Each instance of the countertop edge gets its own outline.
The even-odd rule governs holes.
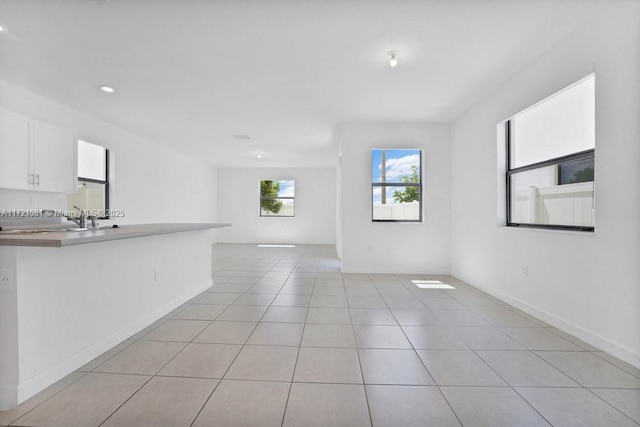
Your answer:
[[[228,223],[157,223],[155,224],[138,224],[124,225],[117,228],[110,228],[75,232],[67,231],[53,231],[35,235],[26,234],[22,235],[9,234],[5,235],[0,234],[0,246],[17,247],[39,247],[56,248],[126,239],[204,230],[227,227],[232,225]]]

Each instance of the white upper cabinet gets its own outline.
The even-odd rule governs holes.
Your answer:
[[[32,150],[33,154],[31,171],[34,175],[34,190],[69,194],[75,192],[76,186],[76,139],[74,135],[67,131],[39,122],[33,122]]]
[[[5,111],[0,111],[0,188],[42,191],[68,194],[74,192],[76,187],[76,139],[73,133],[50,125]]]
[[[29,122],[26,118],[4,111],[0,111],[0,188],[22,189],[26,190],[30,188],[29,161]]]

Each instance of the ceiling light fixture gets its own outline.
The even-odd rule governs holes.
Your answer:
[[[6,27],[5,27],[1,25],[0,26],[0,32],[2,32],[6,31]]]
[[[398,59],[397,58],[399,53],[400,52],[396,50],[392,50],[388,52],[389,58],[390,56],[389,65],[392,67],[396,67],[398,63]]]
[[[110,93],[114,93],[115,91],[116,90],[111,87],[107,86],[100,86],[100,88],[103,92]]]
[[[260,159],[262,158],[262,153],[260,152],[257,153],[257,158]]]

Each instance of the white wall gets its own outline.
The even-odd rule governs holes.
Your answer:
[[[0,303],[1,308],[0,347],[8,349],[0,359],[0,408],[5,408],[32,395],[145,326],[210,285],[211,245],[217,240],[215,231],[198,232],[103,243],[74,248],[4,248],[0,254],[0,266],[11,269],[20,279],[17,289],[3,293]],[[211,165],[173,150],[4,81],[0,80],[0,108],[70,130],[84,140],[102,145],[111,150],[111,208],[124,210],[125,216],[107,222],[121,224],[165,222],[215,222],[217,218],[217,169]],[[66,209],[66,196],[57,194],[0,189],[0,209]],[[161,268],[161,280],[155,283],[150,274],[155,266]],[[44,326],[37,315],[44,313],[49,315],[49,322]],[[20,261],[10,254],[16,250],[24,255]],[[60,342],[51,341],[57,334],[66,334]],[[70,306],[48,303],[55,300],[66,301]],[[98,305],[78,302],[83,297]],[[81,323],[92,316],[96,321]],[[23,355],[19,364],[15,354]],[[14,355],[9,350],[19,345]],[[21,375],[15,375],[18,364]]]
[[[11,289],[0,292],[0,345],[0,410],[12,407],[57,381],[211,286],[211,243],[213,230],[202,230],[55,248],[29,247],[0,247],[0,268],[13,270]],[[160,273],[156,280],[154,269]]]
[[[4,81],[0,80],[0,107],[74,132],[81,139],[102,145],[111,150],[112,169],[111,178],[111,208],[125,210],[125,218],[116,218],[111,222],[120,224],[131,223],[176,222],[215,222],[216,216],[217,171],[213,166],[136,135],[128,131],[60,104]],[[24,191],[0,190],[0,209],[18,209],[31,208],[66,209],[66,197],[61,195]]]
[[[345,124],[338,127],[337,132],[341,148],[341,252],[343,272],[422,273],[449,274],[450,262],[450,126],[445,124],[400,123],[395,124]],[[371,219],[372,204],[371,183],[371,151],[375,148],[410,148],[423,150],[423,223],[373,223]]]
[[[336,244],[336,168],[220,168],[218,172],[218,209],[220,222],[231,222],[233,227],[222,229],[218,232],[219,242],[247,243],[288,243],[311,244]],[[295,217],[259,217],[259,181],[270,180],[295,180]]]
[[[452,273],[589,342],[635,365],[640,366],[640,204],[640,142],[640,54],[640,2],[612,2],[603,12],[556,45],[484,100],[452,124]],[[496,124],[586,75],[594,69],[596,74],[596,228],[594,233],[570,232],[504,228],[504,181],[496,134]],[[523,270],[528,265],[528,277],[524,277]]]

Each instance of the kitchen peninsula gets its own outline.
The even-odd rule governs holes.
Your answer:
[[[54,230],[33,232],[0,232],[0,370],[0,410],[10,408],[27,399],[139,331],[211,286],[211,246],[214,241],[213,229],[230,225],[205,223],[201,224],[153,224],[127,225],[83,231]]]

